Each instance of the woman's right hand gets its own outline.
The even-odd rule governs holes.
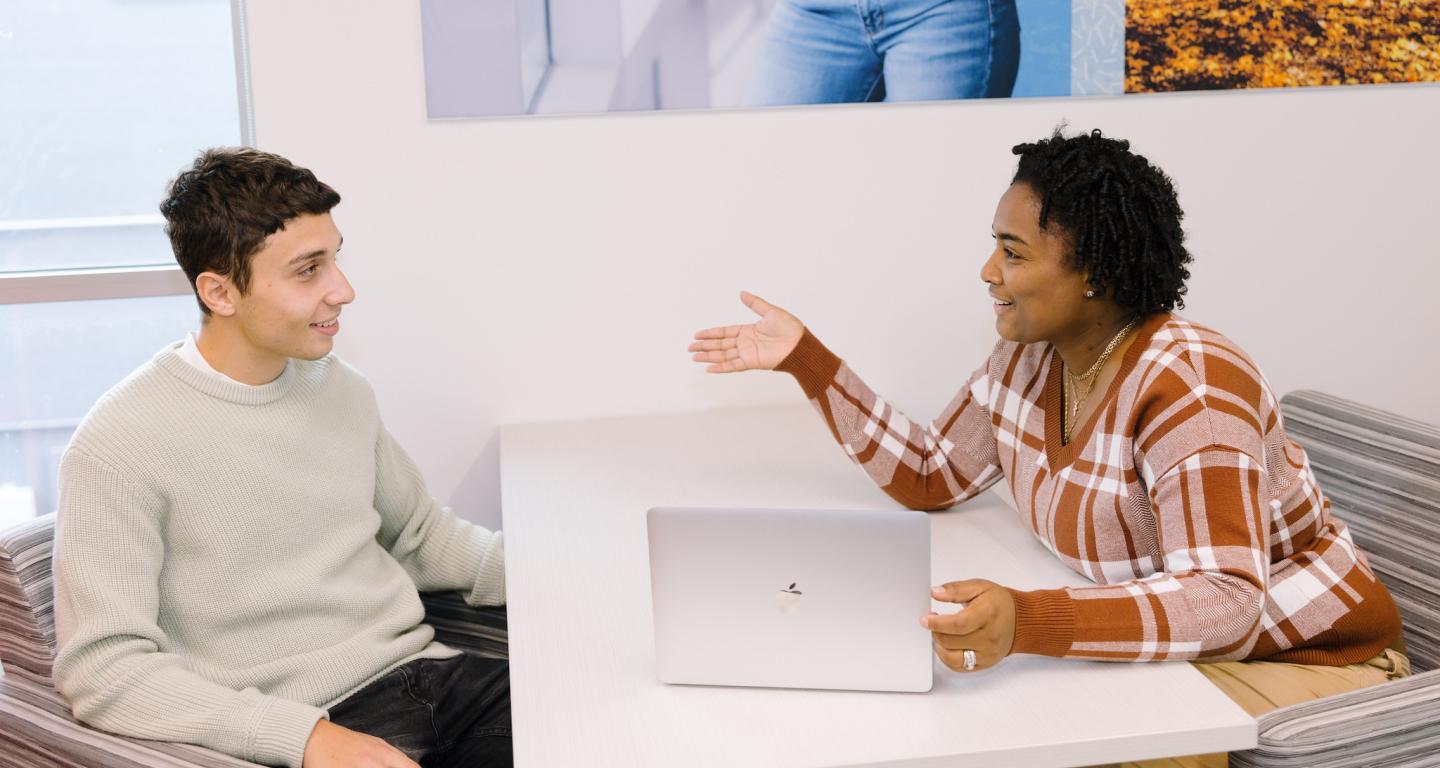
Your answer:
[[[689,346],[694,361],[711,364],[705,370],[710,373],[728,373],[755,369],[772,370],[792,352],[803,336],[806,328],[796,317],[748,292],[741,292],[741,301],[761,318],[756,323],[709,328],[695,333],[696,341]]]

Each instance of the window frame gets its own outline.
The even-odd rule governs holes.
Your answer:
[[[0,273],[0,305],[32,304],[41,302],[131,298],[189,294],[194,290],[178,265],[139,266],[17,271]],[[250,67],[246,0],[230,0],[241,145],[254,147],[255,128]],[[162,216],[155,215],[47,219],[0,222],[0,231],[57,230],[108,227],[146,226],[164,222]]]

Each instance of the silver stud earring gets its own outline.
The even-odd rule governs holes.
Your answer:
[[[1087,290],[1085,294],[1085,298],[1094,298],[1096,294],[1094,290]]]

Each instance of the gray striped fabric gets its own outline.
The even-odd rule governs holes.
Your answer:
[[[50,563],[55,515],[49,514],[0,533],[0,661],[7,677],[21,677],[47,686],[51,685],[51,666],[55,646],[53,603]]]
[[[8,674],[0,683],[0,765],[33,768],[170,768],[193,767],[206,768],[247,767],[254,768],[255,764],[197,746],[132,739],[111,734],[84,726],[73,719],[68,706],[54,688],[22,679],[13,679]]]
[[[1365,689],[1284,708],[1259,717],[1260,740],[1257,749],[1230,754],[1230,768],[1324,768],[1415,767],[1440,765],[1440,671],[1432,671]]]
[[[0,533],[0,661],[6,674],[0,681],[0,766],[34,768],[159,768],[252,766],[256,765],[198,746],[131,739],[92,729],[74,720],[67,705],[52,685],[51,672],[55,638],[50,562],[55,518],[53,513]],[[436,630],[436,639],[452,647],[491,658],[508,658],[507,623],[505,608],[473,608],[465,604],[459,592],[421,594],[429,622]]]
[[[1440,568],[1440,428],[1313,391],[1296,391],[1281,400],[1286,432],[1305,448],[1312,467],[1337,516],[1349,525],[1355,540],[1398,603],[1404,623],[1408,655],[1417,674],[1409,678],[1277,710],[1260,716],[1258,748],[1230,755],[1230,765],[1238,768],[1335,768],[1440,766]]]
[[[1337,516],[1349,526],[1355,540],[1394,597],[1403,616],[1408,655],[1416,672],[1440,668],[1440,501],[1440,428],[1394,415],[1322,393],[1301,390],[1289,394],[1281,400],[1286,432],[1305,448],[1314,471]]]
[[[426,622],[436,630],[436,640],[450,647],[488,658],[508,658],[508,634],[507,613],[505,607],[483,608],[474,608],[465,603],[460,592],[422,593],[421,597],[426,609]]]

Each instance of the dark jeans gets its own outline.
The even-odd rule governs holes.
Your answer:
[[[511,731],[508,662],[464,653],[451,659],[417,659],[394,669],[329,709],[330,720],[337,725],[383,739],[426,768],[513,766]]]

